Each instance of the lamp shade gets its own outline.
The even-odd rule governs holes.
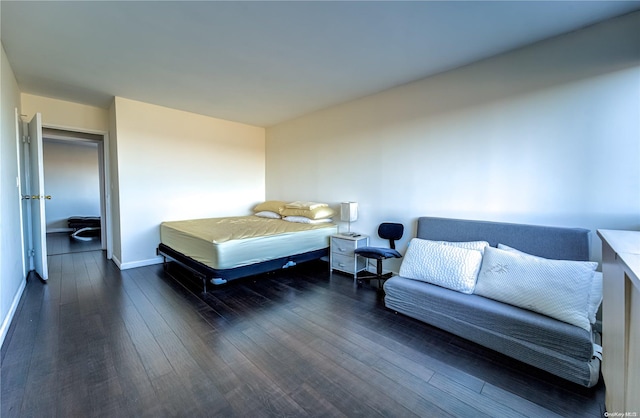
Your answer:
[[[358,216],[358,206],[357,202],[342,202],[340,208],[340,220],[347,222],[353,222],[357,220]]]

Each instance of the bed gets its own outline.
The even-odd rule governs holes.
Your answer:
[[[164,259],[165,267],[168,260],[175,261],[192,272],[201,282],[206,293],[208,283],[219,285],[235,279],[293,266],[299,263],[321,258],[327,255],[331,235],[337,233],[337,226],[331,222],[313,223],[290,222],[282,219],[270,219],[253,215],[163,222],[160,226],[160,243],[157,251]]]

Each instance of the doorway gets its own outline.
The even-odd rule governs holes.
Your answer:
[[[104,161],[105,135],[71,130],[43,127],[43,147],[44,181],[47,194],[53,197],[47,202],[46,217],[46,243],[48,255],[53,255],[87,251],[106,250],[109,238],[106,226],[105,165]],[[70,222],[71,219],[92,219],[93,227],[78,231],[77,222]]]

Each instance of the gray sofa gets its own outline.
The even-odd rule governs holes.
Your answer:
[[[534,312],[474,294],[466,294],[428,283],[395,275],[384,283],[386,307],[437,327],[583,386],[591,387],[597,383],[599,378],[600,361],[596,353],[599,336],[594,330],[590,332],[574,325]],[[428,217],[422,217],[418,219],[417,238],[438,241],[453,241],[457,242],[483,240],[494,247],[499,243],[513,247],[530,254],[551,259],[589,261],[590,232],[585,229],[564,228]]]

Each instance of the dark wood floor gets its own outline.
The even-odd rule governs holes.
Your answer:
[[[50,276],[48,285],[30,279],[2,350],[1,417],[141,417],[186,416],[253,417],[269,416],[384,417],[417,416],[505,417],[516,416],[543,417],[598,417],[604,413],[604,388],[585,389],[529,367],[434,328],[385,309],[372,288],[355,288],[349,276],[328,273],[325,262],[317,262],[213,289],[204,297],[190,284],[184,286],[156,266],[120,271],[99,251],[49,256]],[[183,271],[173,265],[171,272],[182,280]]]
[[[56,233],[47,233],[46,237],[47,249],[47,255],[60,255],[69,253],[100,250],[101,248],[100,236],[91,237],[87,237],[87,239],[74,239],[69,232],[60,232]]]

